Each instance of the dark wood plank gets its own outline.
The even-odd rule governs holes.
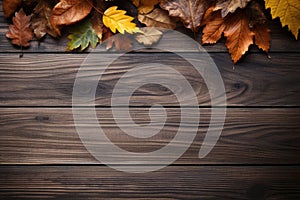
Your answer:
[[[205,158],[199,159],[198,153],[210,122],[210,109],[200,109],[201,116],[197,134],[191,146],[176,163],[181,164],[300,164],[300,126],[299,122],[300,116],[300,109],[253,109],[234,108],[228,109],[225,125],[221,137],[212,151]],[[71,109],[22,108],[1,108],[0,113],[0,164],[95,164],[100,163],[90,155],[83,145],[74,127],[74,123]],[[98,119],[104,131],[113,143],[128,151],[137,152],[151,152],[160,149],[169,143],[177,133],[180,122],[180,110],[175,108],[167,108],[168,117],[164,126],[161,121],[152,126],[158,128],[161,124],[164,128],[155,136],[145,139],[139,139],[128,135],[121,131],[115,121],[117,119],[123,119],[123,125],[130,124],[128,118],[124,119],[119,116],[112,115],[110,108],[97,108]],[[130,111],[133,121],[141,125],[147,125],[150,121],[148,108],[131,108]],[[184,134],[190,135],[195,126],[188,123],[182,123]],[[86,133],[90,132],[95,125],[87,122],[84,126],[89,127]],[[191,114],[188,121],[193,121],[196,116]],[[174,145],[183,145],[186,141],[181,141]],[[172,153],[161,157],[174,157]],[[112,157],[119,159],[118,155],[112,153]],[[126,109],[120,109],[119,114],[123,113]],[[110,164],[120,164],[118,160]],[[159,162],[154,159],[151,164]]]
[[[79,54],[26,54],[23,59],[18,58],[18,54],[0,54],[0,106],[71,106],[73,87],[77,71],[87,55]],[[275,54],[271,54],[272,58],[268,59],[264,55],[258,54],[251,54],[233,69],[229,55],[221,53],[217,54],[212,54],[212,57],[218,67],[223,79],[225,86],[228,106],[300,106],[300,70],[299,66],[300,58],[300,54],[296,53],[291,54],[285,53]],[[112,93],[114,86],[123,74],[139,65],[150,63],[157,63],[171,66],[185,76],[195,91],[200,106],[210,106],[210,99],[205,82],[197,72],[185,61],[174,54],[146,53],[140,53],[136,54],[127,54],[121,57],[104,72],[98,86],[96,93],[96,105],[101,106],[111,105]],[[171,106],[179,105],[177,99],[171,91],[156,84],[149,84],[137,89],[131,97],[130,105],[137,106],[152,105],[153,103]],[[117,54],[99,54],[99,59],[97,58],[95,65],[86,68],[85,71],[89,81],[96,80],[99,69],[103,69],[108,63],[110,58]],[[130,85],[132,81],[143,80],[146,74],[138,73],[124,80]],[[180,85],[175,89],[175,94],[182,95],[189,90]],[[192,58],[194,57],[201,62],[201,55],[195,54],[185,54]],[[185,103],[188,104],[196,97],[187,96]],[[146,75],[148,77],[157,77],[158,74],[153,72]],[[171,80],[174,72],[170,72],[166,78]],[[121,96],[124,98],[129,97],[126,90]],[[89,94],[89,86],[82,92]]]
[[[213,199],[231,200],[233,199],[246,200],[280,199],[291,200],[296,200],[300,198],[300,180],[299,182],[300,171],[300,167],[239,167],[185,166],[171,166],[159,171],[143,174],[130,174],[116,171],[104,166],[11,166],[13,167],[0,166],[0,173],[1,180],[0,185],[0,195],[2,199],[9,198],[44,199],[48,198],[63,199],[69,198],[74,199],[150,199]]]

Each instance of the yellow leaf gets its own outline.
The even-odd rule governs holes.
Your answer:
[[[103,17],[103,22],[106,27],[110,28],[110,30],[115,34],[117,29],[121,34],[124,34],[126,30],[126,32],[131,33],[140,32],[139,28],[138,27],[137,28],[135,23],[131,22],[134,18],[130,16],[125,15],[126,13],[126,11],[122,10],[117,10],[117,6],[112,6],[105,11]]]
[[[271,8],[271,14],[273,19],[277,17],[279,17],[283,27],[287,25],[289,29],[298,40],[298,31],[300,27],[300,1],[298,0],[265,0],[266,9],[267,8]]]

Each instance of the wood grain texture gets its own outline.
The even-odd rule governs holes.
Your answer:
[[[191,199],[242,200],[265,200],[263,199],[278,200],[283,199],[288,200],[300,198],[300,184],[299,179],[300,171],[300,167],[283,167],[279,168],[273,167],[228,167],[206,166],[170,166],[159,171],[143,174],[131,174],[119,172],[104,166],[16,166],[12,167],[0,166],[0,173],[1,180],[0,185],[0,195],[2,199],[9,198],[24,198],[31,199],[35,198],[42,199],[50,198],[61,199],[155,199]]]
[[[217,144],[207,157],[199,159],[198,154],[210,121],[210,109],[200,109],[201,116],[197,134],[192,145],[180,159],[175,162],[179,164],[300,164],[300,126],[299,122],[300,116],[300,109],[253,109],[233,108],[228,110],[225,125],[221,136]],[[0,164],[95,164],[99,163],[85,149],[74,127],[74,123],[71,109],[21,108],[1,108],[0,113]],[[177,133],[180,122],[180,111],[176,108],[170,108],[166,109],[168,117],[166,123],[158,134],[147,139],[139,139],[128,135],[121,130],[114,120],[121,119],[120,115],[112,115],[110,108],[97,108],[98,120],[103,130],[112,142],[125,150],[133,152],[151,152],[167,145]],[[147,125],[150,121],[148,108],[131,108],[130,112],[134,122],[140,125]],[[182,123],[184,134],[192,134],[193,126],[189,123]],[[87,135],[94,125],[90,124],[78,124],[87,128]],[[154,119],[156,128],[163,124],[158,120],[160,115]],[[130,126],[130,119],[123,119],[122,125]],[[184,141],[176,143],[180,148]],[[150,163],[158,163],[156,157]],[[191,114],[190,122],[196,117]],[[120,158],[113,153],[112,157]],[[110,164],[121,164],[117,161]],[[126,112],[122,108],[119,113]],[[175,157],[170,154],[165,157]]]
[[[73,86],[77,72],[86,55],[80,54],[26,54],[23,59],[19,59],[17,54],[0,54],[0,106],[71,106]],[[300,106],[300,70],[299,66],[300,58],[300,54],[296,53],[292,54],[271,54],[272,59],[268,59],[264,55],[258,54],[251,54],[233,69],[229,55],[221,53],[219,54],[213,54],[212,57],[219,69],[225,85],[228,106]],[[189,82],[194,89],[200,106],[210,106],[210,99],[205,82],[195,69],[186,62],[174,54],[146,53],[140,53],[136,54],[127,54],[121,57],[104,72],[98,86],[96,93],[96,106],[108,106],[111,104],[112,92],[116,83],[121,77],[125,73],[137,66],[149,63],[155,63],[164,64],[172,67],[180,72]],[[135,106],[148,106],[154,104],[162,104],[166,106],[175,106],[179,105],[177,99],[172,92],[165,87],[155,84],[149,84],[137,89],[131,97],[130,105]],[[99,54],[94,65],[85,68],[86,76],[91,83],[98,77],[99,69],[103,69],[108,63],[108,61],[114,54]],[[146,75],[138,73],[124,80],[130,85],[134,81],[142,81],[145,77],[156,77],[161,75],[159,73],[153,72]],[[174,94],[185,95],[189,90],[179,84]],[[90,94],[88,81],[87,86],[82,92],[85,94]],[[201,57],[197,54],[188,55],[192,57],[201,61]],[[126,90],[120,95],[124,98],[129,97]],[[189,101],[196,97],[190,96],[185,103],[189,106]],[[174,77],[171,71],[167,76],[169,80]]]

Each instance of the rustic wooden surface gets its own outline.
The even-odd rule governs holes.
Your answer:
[[[250,52],[234,67],[223,43],[204,47],[216,63],[224,81],[226,91],[228,107],[224,129],[220,139],[210,154],[202,159],[198,159],[198,152],[209,124],[210,112],[210,102],[204,82],[184,63],[175,59],[173,54],[152,50],[150,54],[146,52],[132,53],[120,58],[111,69],[105,72],[96,94],[96,103],[99,122],[108,130],[108,136],[115,144],[130,151],[152,151],[166,145],[173,137],[180,122],[179,104],[169,91],[164,88],[151,85],[140,88],[131,98],[131,113],[135,122],[144,125],[149,123],[148,109],[154,103],[162,103],[166,108],[168,116],[164,129],[157,135],[148,139],[137,139],[121,134],[112,116],[110,104],[112,87],[120,77],[120,73],[131,69],[140,58],[145,62],[155,60],[160,63],[171,64],[187,77],[196,91],[200,107],[201,117],[197,136],[188,151],[172,165],[159,171],[143,174],[128,174],[111,169],[95,160],[83,146],[75,129],[72,114],[72,93],[75,76],[80,65],[90,50],[83,52],[64,53],[67,39],[55,40],[48,37],[40,44],[36,41],[32,41],[32,46],[26,50],[23,58],[19,58],[20,50],[12,46],[5,37],[8,25],[3,15],[0,1],[0,161],[0,199],[24,198],[29,199],[55,198],[62,199],[176,199],[247,199],[251,200],[272,199],[300,199],[300,65],[300,42],[293,39],[286,29],[281,29],[278,20],[271,22],[272,40],[270,58],[255,47],[251,47]],[[178,40],[172,37],[172,41],[168,40],[162,41],[162,45],[168,46]],[[189,50],[188,44],[182,44],[186,53],[193,56],[194,52]],[[105,57],[111,56],[103,48],[98,53]],[[88,68],[92,80],[97,68]],[[187,124],[184,128],[188,135],[191,127]],[[128,163],[127,168],[135,168],[134,163]],[[106,64],[104,59],[100,67]],[[191,35],[189,31],[184,32]],[[121,163],[111,163],[117,165]]]

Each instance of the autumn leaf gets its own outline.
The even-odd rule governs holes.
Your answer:
[[[142,28],[142,33],[140,33],[135,36],[135,40],[139,43],[144,45],[145,46],[151,46],[156,43],[160,40],[163,34],[163,33],[156,28],[154,27],[144,27],[146,28]]]
[[[92,23],[88,20],[86,20],[76,25],[70,32],[73,32],[68,37],[70,40],[69,44],[68,42],[67,50],[72,50],[80,47],[81,45],[81,50],[82,50],[86,49],[91,43],[92,48],[95,48],[97,44],[99,41],[99,39],[93,28],[92,27]]]
[[[203,24],[206,25],[204,29],[203,30],[202,40],[202,44],[212,44],[216,43],[219,39],[221,39],[223,33],[226,27],[226,26],[224,23],[225,19],[222,17],[220,12],[219,11],[215,12],[213,6],[206,11],[206,12],[203,19]]]
[[[232,15],[228,15],[226,18],[222,18],[220,11],[212,12],[213,8],[208,10],[209,14],[205,15],[206,19],[204,19],[206,25],[203,31],[202,43],[206,44],[209,43],[214,43],[218,41],[221,37],[223,32],[226,39],[226,45],[228,49],[235,64],[248,49],[248,48],[253,42],[253,34],[249,27],[249,21],[245,12],[241,11],[241,10],[236,13]]]
[[[5,18],[9,18],[17,9],[17,8],[21,6],[22,2],[22,0],[3,0],[3,1],[2,5]]]
[[[92,27],[97,35],[100,41],[101,39],[102,41],[103,34],[104,24],[103,26],[102,17],[98,14],[100,13],[94,13],[92,17],[91,18]]]
[[[108,50],[112,48],[114,46],[117,51],[131,51],[132,49],[132,40],[128,37],[124,35],[118,34],[117,34],[113,36],[108,38],[108,39],[103,42],[106,43],[106,49]]]
[[[105,11],[103,17],[103,21],[104,25],[108,27],[115,34],[117,29],[121,34],[124,34],[125,32],[132,33],[139,32],[139,28],[138,27],[137,28],[135,23],[131,22],[134,18],[130,16],[126,15],[126,11],[122,10],[117,10],[117,6],[112,6]]]
[[[218,0],[214,9],[214,11],[221,10],[221,14],[223,18],[224,17],[229,13],[233,13],[235,12],[237,8],[245,8],[248,2],[252,1],[250,0]]]
[[[170,29],[175,29],[176,25],[176,22],[172,19],[171,19],[166,11],[158,8],[156,8],[150,13],[145,15],[139,14],[138,16],[138,20],[142,23],[149,27],[158,27]]]
[[[257,46],[261,49],[267,53],[270,47],[270,45],[271,37],[269,28],[267,26],[267,20],[263,11],[263,9],[261,5],[256,2],[251,2],[249,6],[249,11],[251,11],[247,13],[249,18],[249,25],[251,29],[254,34],[254,41]]]
[[[60,0],[60,2],[53,8],[52,13],[50,20],[52,26],[58,35],[60,35],[60,32],[59,27],[65,25],[70,25],[79,21],[83,19],[90,13],[92,9],[92,5],[87,1],[89,0]]]
[[[267,53],[270,47],[270,43],[271,39],[270,31],[266,25],[264,24],[258,24],[254,26],[252,30],[254,34],[255,40],[255,44],[261,49]]]
[[[185,26],[195,32],[197,32],[201,24],[201,21],[204,14],[207,9],[209,8],[210,4],[208,0],[162,0],[160,4],[160,5],[163,9],[168,10],[170,16],[177,17],[179,17],[182,22],[183,22]]]
[[[245,13],[243,12],[239,12],[233,17],[231,17],[227,19],[227,25],[224,31],[224,35],[227,39],[226,40],[226,45],[229,50],[229,52],[235,64],[245,53],[246,53],[250,45],[253,44],[253,34],[250,29],[248,23],[247,17]]]
[[[9,25],[9,30],[6,34],[6,37],[12,40],[12,43],[19,46],[23,47],[27,47],[31,45],[30,44],[29,42],[33,37],[34,36],[32,31],[30,27],[30,21],[31,17],[26,15],[22,8],[18,13],[17,11],[14,18],[13,16],[12,22],[13,20],[13,25]]]
[[[155,5],[159,3],[160,0],[132,0],[133,4],[137,7],[140,14],[147,14],[151,12],[153,10]]]
[[[265,4],[266,8],[270,8],[271,10],[271,14],[273,19],[279,17],[282,25],[283,27],[287,25],[290,31],[292,32],[296,39],[298,39],[298,33],[300,26],[300,1],[298,0],[265,0]]]
[[[44,37],[47,33],[49,34],[53,37],[57,37],[58,36],[56,32],[54,31],[50,22],[50,18],[52,11],[51,6],[51,2],[50,2],[46,0],[39,0],[39,1],[35,8],[33,12],[34,14],[31,20],[31,26],[37,39],[39,40]]]

